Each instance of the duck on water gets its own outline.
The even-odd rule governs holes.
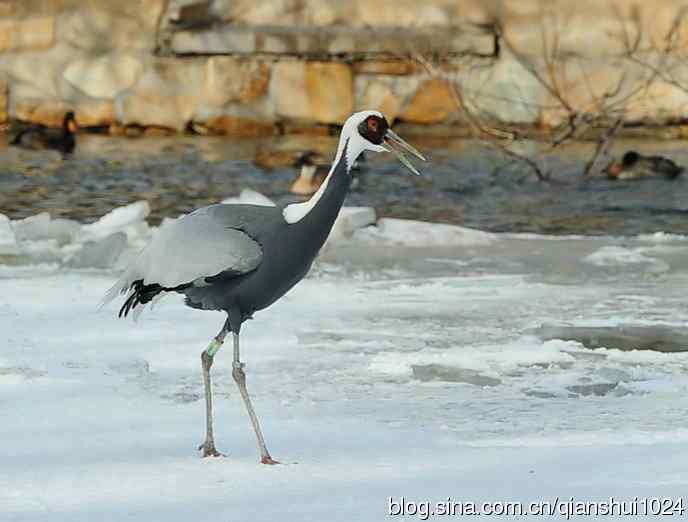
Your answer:
[[[186,306],[198,309],[223,311],[228,315],[221,329],[201,355],[206,409],[206,438],[199,448],[203,456],[220,456],[215,446],[212,420],[212,393],[210,373],[214,358],[231,331],[233,340],[233,378],[237,384],[258,442],[261,463],[277,464],[269,453],[247,391],[244,369],[239,350],[239,336],[242,324],[256,312],[267,308],[287,292],[305,276],[332,228],[351,184],[351,167],[363,151],[391,152],[414,173],[419,174],[403,153],[408,152],[423,160],[421,154],[392,131],[383,115],[376,111],[362,111],[350,116],[343,127],[334,161],[325,179],[315,194],[307,202],[290,204],[282,208],[250,205],[213,205],[201,208],[161,228],[151,241],[105,296],[104,303],[121,294],[127,294],[119,313],[121,318],[134,309],[135,316],[148,303],[161,294],[172,292],[184,294]]]
[[[318,162],[318,154],[314,151],[310,150],[301,154],[293,165],[299,169],[299,173],[288,189],[290,192],[297,195],[309,196],[315,193],[327,177],[328,170],[326,166]],[[350,169],[352,180],[350,190],[356,190],[359,185],[359,178],[362,168],[362,164],[365,160],[365,156],[362,152],[360,156],[353,164]]]
[[[674,179],[683,173],[685,168],[678,165],[670,159],[660,156],[644,156],[635,151],[628,151],[623,156],[621,162],[613,162],[607,169],[607,174],[609,179],[620,180],[625,180],[646,178],[653,177],[663,177],[667,179]]]
[[[33,125],[17,133],[9,144],[15,146],[29,150],[57,150],[64,156],[72,153],[76,146],[76,141],[75,134],[79,128],[73,111],[69,111],[64,115],[61,128],[51,128],[41,125]]]

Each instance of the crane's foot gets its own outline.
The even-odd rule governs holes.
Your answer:
[[[202,458],[211,457],[223,457],[224,455],[218,451],[215,447],[214,443],[206,441],[198,447],[198,450],[202,452]]]
[[[273,459],[271,456],[267,455],[268,456],[264,456],[260,459],[262,464],[271,465],[276,465],[280,464],[280,462]]]

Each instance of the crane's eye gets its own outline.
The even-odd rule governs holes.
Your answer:
[[[372,143],[378,145],[382,143],[385,133],[388,128],[388,124],[384,118],[374,115],[372,115],[361,121],[361,122],[358,126],[358,131],[360,135]]]

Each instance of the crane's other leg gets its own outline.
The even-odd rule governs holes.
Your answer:
[[[228,320],[216,337],[212,340],[207,348],[202,352],[201,356],[206,408],[206,438],[204,443],[200,445],[198,449],[203,452],[202,456],[206,457],[210,456],[217,457],[222,455],[216,449],[214,441],[212,420],[212,393],[210,372],[215,354],[219,351],[229,330],[229,322]]]
[[[234,354],[233,359],[233,370],[232,374],[234,379],[238,386],[241,395],[244,402],[252,425],[257,438],[261,459],[261,463],[273,465],[280,463],[271,457],[267,449],[259,423],[258,419],[252,406],[246,385],[246,377],[243,368],[244,364],[240,362],[239,343],[239,334],[234,332],[233,333]]]

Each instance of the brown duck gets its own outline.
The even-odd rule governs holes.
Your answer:
[[[317,163],[318,154],[313,151],[305,151],[297,160],[294,164],[295,167],[300,168],[299,174],[289,187],[289,191],[294,194],[307,196],[314,194],[319,188],[327,176],[328,172],[328,168],[324,165]],[[365,161],[365,157],[362,153],[361,155],[351,168],[352,183],[351,187],[354,191],[359,185],[358,173],[361,171],[361,163]]]

